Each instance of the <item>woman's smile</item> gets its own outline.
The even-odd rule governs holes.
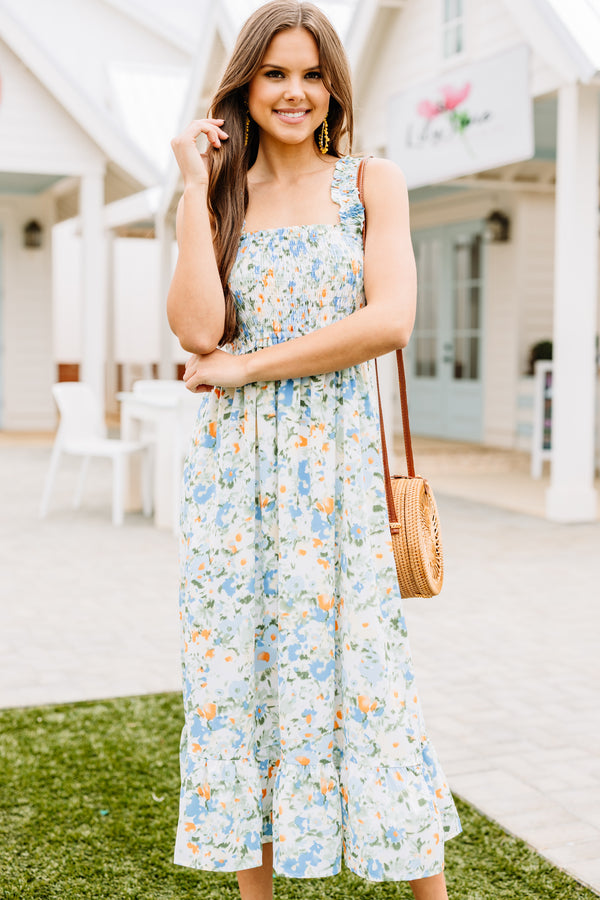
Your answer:
[[[293,122],[303,121],[311,111],[308,109],[295,109],[286,110],[278,109],[274,111],[277,116],[284,121]]]

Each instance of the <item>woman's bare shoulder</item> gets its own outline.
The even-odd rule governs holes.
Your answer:
[[[366,165],[364,177],[365,195],[371,195],[385,197],[386,192],[406,191],[406,181],[401,168],[394,161],[384,158],[370,157]]]

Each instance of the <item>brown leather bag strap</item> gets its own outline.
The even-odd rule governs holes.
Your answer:
[[[415,477],[414,461],[409,420],[407,395],[405,374],[402,350],[398,348],[396,355],[399,388],[401,404],[404,442],[408,476],[412,478]],[[377,363],[375,358],[375,365],[380,421],[380,426],[382,442],[382,451],[386,496],[390,521],[395,521],[395,510],[392,492],[387,449],[380,393]],[[366,211],[363,192],[364,172],[369,157],[365,157],[360,162],[357,175],[357,185],[360,201],[365,209],[362,232],[363,236],[363,248],[366,237]]]

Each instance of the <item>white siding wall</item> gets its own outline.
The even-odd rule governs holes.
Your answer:
[[[475,58],[485,55],[491,55],[522,41],[522,35],[507,10],[503,0],[468,0],[465,6],[466,12],[466,51],[469,56]]]
[[[531,346],[541,340],[552,339],[553,325],[554,259],[554,195],[521,194],[518,208],[518,224],[520,238],[518,242],[517,287],[520,315],[518,346],[518,356],[519,374],[526,374]]]
[[[519,298],[519,331],[518,358],[519,374],[525,374],[528,366],[530,349],[533,344],[553,337],[554,252],[555,201],[553,195],[537,195],[524,193],[519,196],[517,213],[521,238],[518,243],[517,277],[516,281]],[[600,332],[600,270],[599,272],[596,333]]]
[[[554,257],[554,197],[524,194],[519,207],[519,215],[523,221],[524,239],[520,245],[519,280],[521,287],[521,312],[519,350],[519,363],[524,373],[526,369],[531,345],[541,340],[552,339],[553,325]],[[596,333],[600,332],[600,271],[599,269]],[[600,257],[600,240],[598,252]]]
[[[50,94],[0,39],[0,69],[2,73],[2,102],[0,120],[0,171],[60,174],[73,174],[97,169],[104,164],[103,157],[96,146]]]
[[[46,198],[13,196],[0,196],[0,227],[3,233],[3,257],[0,267],[0,276],[3,282],[2,322],[3,348],[0,358],[2,387],[2,427],[8,430],[43,430],[54,427],[55,413],[50,391],[55,375],[49,336],[51,332],[51,269],[50,228],[52,220],[51,202]],[[44,228],[43,247],[39,249],[25,249],[22,245],[22,226],[31,218],[37,219]]]
[[[514,447],[516,409],[515,401],[518,379],[518,356],[517,347],[519,312],[519,296],[515,286],[517,262],[517,251],[515,241],[504,244],[491,244],[486,247],[486,254],[484,298],[485,306],[484,313],[485,331],[484,335],[483,430],[483,443],[495,446]]]

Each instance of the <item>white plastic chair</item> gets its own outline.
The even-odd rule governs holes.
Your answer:
[[[46,479],[40,509],[40,517],[45,517],[48,511],[50,497],[62,453],[83,457],[82,465],[73,504],[74,509],[80,508],[90,457],[111,458],[113,465],[112,508],[112,521],[114,525],[122,525],[124,517],[124,479],[126,458],[134,453],[142,453],[143,465],[143,511],[146,516],[151,515],[152,505],[150,486],[150,447],[147,441],[128,441],[108,438],[106,427],[98,401],[89,385],[78,382],[67,382],[53,385],[52,392],[60,413],[60,422],[53,448],[49,470]]]

